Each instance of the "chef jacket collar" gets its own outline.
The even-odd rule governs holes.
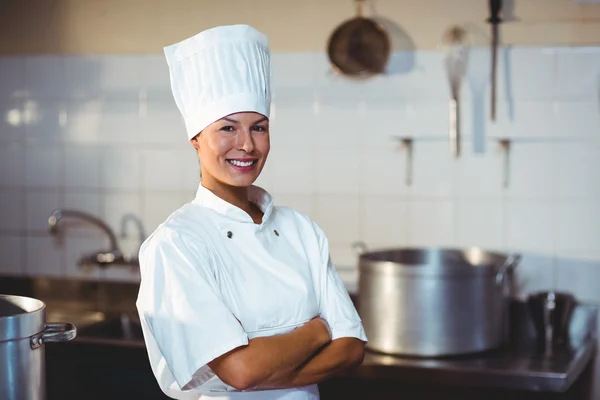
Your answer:
[[[251,217],[243,210],[222,199],[206,188],[200,182],[194,201],[194,203],[213,210],[232,221],[239,222],[254,223]],[[263,213],[262,226],[266,223],[270,216],[274,205],[274,201],[271,195],[265,190],[257,186],[252,185],[248,189],[248,196],[250,201],[258,206]]]

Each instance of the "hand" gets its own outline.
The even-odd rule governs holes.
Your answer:
[[[328,343],[332,340],[331,331],[329,325],[326,320],[320,317],[314,317],[309,323],[315,326],[316,334],[322,339],[323,345]]]

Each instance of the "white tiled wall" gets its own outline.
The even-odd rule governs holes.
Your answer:
[[[332,258],[345,278],[355,279],[356,256],[349,245],[360,239],[371,248],[390,246],[481,246],[487,249],[524,252],[518,283],[523,291],[555,287],[576,292],[580,297],[600,301],[600,48],[521,48],[503,48],[498,65],[498,119],[490,121],[489,49],[472,48],[462,90],[463,155],[459,160],[451,158],[448,141],[448,85],[441,51],[417,51],[412,71],[394,72],[362,82],[350,81],[332,74],[323,53],[273,53],[275,91],[272,122],[272,154],[258,183],[273,193],[277,201],[310,214],[329,235]],[[133,56],[50,56],[0,57],[0,244],[2,273],[64,275],[85,279],[139,279],[134,270],[85,271],[76,267],[77,256],[107,245],[101,233],[82,225],[70,227],[60,239],[47,235],[47,217],[56,206],[86,210],[106,220],[121,238],[124,251],[135,253],[140,242],[133,223],[122,238],[122,219],[131,214],[142,220],[145,235],[151,232],[167,215],[192,197],[198,183],[199,164],[185,137],[182,121],[171,97],[167,67],[161,54]],[[396,137],[413,137],[412,185],[406,185],[407,152]],[[504,155],[496,139],[510,137],[509,186],[504,188]]]

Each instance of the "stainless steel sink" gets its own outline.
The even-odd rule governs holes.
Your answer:
[[[106,320],[91,324],[78,330],[78,336],[76,340],[80,342],[95,343],[126,346],[145,346],[141,326],[139,321],[123,313],[121,316],[108,318]]]

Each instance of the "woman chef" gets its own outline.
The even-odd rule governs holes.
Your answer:
[[[274,206],[273,198],[265,190],[252,185],[259,175],[269,154],[270,56],[268,41],[264,35],[246,24],[213,28],[165,48],[174,99],[184,119],[189,141],[196,150],[201,161],[201,181],[195,198],[168,217],[145,242],[140,249],[141,285],[136,303],[153,372],[162,390],[171,397],[181,399],[319,399],[317,383],[362,361],[366,337],[360,320],[339,277],[330,262],[327,238],[321,229],[308,217],[289,208]]]

